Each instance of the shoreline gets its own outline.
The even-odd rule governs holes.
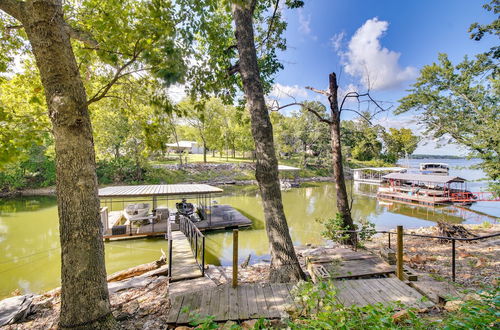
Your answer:
[[[57,194],[55,185],[50,187],[38,188],[34,188],[18,190],[7,192],[0,192],[0,198],[32,197],[39,196],[56,196]],[[228,180],[226,181],[218,179],[214,179],[212,180],[204,180],[194,181],[180,182],[177,184],[193,184],[198,183],[203,184],[207,184],[215,186],[234,186],[257,185],[257,180]],[[333,182],[333,177],[323,177],[319,176],[317,177],[306,177],[297,179],[298,182]],[[104,185],[100,185],[99,188],[114,186],[126,185],[123,183],[115,183],[117,184]]]

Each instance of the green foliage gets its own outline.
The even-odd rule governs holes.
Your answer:
[[[342,243],[346,241],[350,236],[346,231],[349,230],[349,227],[344,225],[343,219],[340,213],[337,213],[335,218],[323,219],[317,219],[318,222],[324,225],[325,229],[320,234],[325,238],[331,240],[335,242]],[[363,242],[370,240],[376,233],[375,225],[367,220],[363,219],[354,224],[354,230],[360,231],[357,234],[357,242],[358,246],[362,246]]]
[[[25,153],[23,159],[15,162],[11,162],[4,164],[2,171],[0,173],[0,190],[7,192],[9,192],[21,189],[46,187],[55,185],[55,163],[51,148],[48,149],[42,146],[31,145]]]
[[[323,123],[318,121],[314,114],[302,107],[299,111],[292,112],[290,116],[286,116],[277,112],[271,112],[271,119],[273,126],[275,147],[279,156],[289,159],[294,155],[298,155],[301,159],[301,167],[306,168],[310,166],[323,167],[329,167],[331,159],[331,153],[329,131],[329,127]],[[306,106],[315,110],[326,118],[327,116],[325,106],[319,102],[305,102]]]
[[[369,305],[363,307],[355,306],[343,306],[336,297],[337,290],[331,282],[322,282],[315,284],[308,282],[302,282],[295,290],[296,299],[302,308],[299,315],[295,315],[288,324],[290,328],[295,329],[406,329],[489,329],[498,328],[499,324],[500,296],[498,287],[479,292],[480,299],[466,301],[457,312],[443,313],[442,319],[436,320],[436,315],[432,318],[427,318],[425,314],[418,314],[416,310],[396,302],[391,305],[385,306],[381,304]],[[392,317],[396,311],[404,308],[408,313],[407,317],[396,323]]]
[[[377,125],[373,126],[363,120],[356,121],[342,121],[341,126],[341,142],[347,157],[350,156],[356,160],[361,161],[368,161],[382,158],[382,142],[380,141],[383,135],[384,131],[383,127]]]
[[[492,329],[500,327],[500,288],[497,286],[489,290],[482,291],[478,292],[479,299],[474,299],[464,302],[456,313],[451,313],[446,316],[444,320],[444,329]]]
[[[302,307],[300,315],[292,319],[288,325],[293,329],[398,329],[408,327],[415,329],[431,329],[426,321],[420,318],[418,314],[412,309],[408,309],[408,318],[396,324],[391,317],[402,306],[396,303],[387,307],[381,304],[369,305],[363,307],[355,306],[345,306],[340,303],[336,296],[337,290],[331,282],[322,282],[315,284],[308,282],[303,282],[295,290],[296,299]]]
[[[492,47],[489,52],[477,55],[474,59],[470,59],[466,56],[463,61],[455,65],[449,60],[447,54],[439,54],[438,62],[423,67],[419,77],[408,95],[401,100],[397,113],[409,111],[416,111],[420,113],[421,121],[427,126],[427,133],[435,138],[439,138],[457,143],[466,147],[470,152],[470,156],[479,158],[483,161],[480,166],[487,175],[493,182],[491,189],[500,194],[500,131],[500,113],[498,109],[500,89],[500,81],[498,77],[498,59],[500,55],[500,47]],[[481,25],[477,23],[472,24],[469,31],[473,39],[480,40],[487,34],[500,35],[500,21],[497,17],[491,24]],[[484,8],[497,14],[500,12],[500,1],[492,0],[489,4],[485,4]]]
[[[382,136],[385,144],[386,151],[386,155],[385,157],[388,162],[394,163],[400,158],[411,155],[417,147],[420,140],[419,136],[414,135],[411,129],[405,128],[398,129],[394,128],[390,128],[388,132],[384,132]]]

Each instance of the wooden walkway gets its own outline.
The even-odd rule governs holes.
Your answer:
[[[171,293],[171,300],[172,304],[167,316],[167,324],[187,324],[195,314],[198,319],[208,316],[214,316],[214,321],[243,320],[264,318],[271,319],[283,317],[291,307],[298,307],[291,292],[293,284],[258,283],[252,284],[244,283],[233,289],[228,283],[222,286],[184,293]],[[396,278],[378,278],[351,280],[338,280],[333,282],[337,290],[337,298],[340,303],[346,306],[356,305],[363,306],[379,303],[387,305],[399,302],[406,306],[418,308],[429,308],[435,304],[427,299],[413,288]]]
[[[416,290],[397,278],[392,277],[388,278],[380,278],[334,281],[334,284],[338,290],[337,296],[339,300],[343,305],[348,306],[355,305],[360,306],[364,306],[372,304],[381,303],[385,305],[398,301],[407,306],[418,308],[428,308],[434,305],[430,300],[426,299]]]
[[[172,232],[172,238],[173,242],[172,251],[172,281],[176,281],[200,277],[202,276],[201,270],[196,261],[190,245],[188,240],[184,234],[180,231]]]
[[[265,318],[272,319],[281,317],[288,306],[294,304],[292,296],[290,292],[292,288],[293,284],[279,284],[260,283],[256,284],[241,284],[236,289],[227,284],[222,286],[184,294],[176,295],[172,297],[172,305],[167,317],[167,323],[172,324],[187,324],[192,316],[199,315],[196,317],[214,316],[214,321],[243,320]]]
[[[330,279],[342,279],[351,278],[370,277],[390,274],[395,272],[395,267],[388,264],[378,256],[367,252],[356,252],[349,249],[339,248],[329,248],[326,255],[318,256],[311,256],[306,259],[308,269],[314,282],[317,282]]]

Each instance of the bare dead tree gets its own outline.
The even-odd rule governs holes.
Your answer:
[[[389,110],[382,107],[379,102],[372,97],[369,90],[363,94],[356,91],[349,92],[344,95],[339,105],[337,76],[334,72],[329,75],[329,86],[328,90],[322,90],[311,87],[305,87],[316,93],[323,95],[328,98],[330,109],[330,117],[326,118],[317,111],[306,104],[297,101],[281,106],[276,103],[271,108],[276,111],[292,106],[300,106],[315,115],[318,120],[329,125],[330,129],[330,139],[333,162],[333,171],[337,195],[337,209],[342,219],[345,230],[354,230],[355,228],[351,215],[352,205],[352,198],[350,202],[346,187],[342,158],[340,126],[341,115],[343,111],[348,111],[356,113],[363,119],[370,123],[373,117],[381,112]],[[351,98],[357,99],[358,103],[367,102],[375,105],[377,110],[369,117],[358,110],[346,108],[346,101]],[[357,246],[357,237],[355,233],[350,233],[345,243],[353,246]]]

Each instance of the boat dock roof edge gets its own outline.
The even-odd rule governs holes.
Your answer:
[[[403,167],[368,167],[364,168],[356,168],[351,170],[354,171],[360,171],[369,170],[382,172],[385,171],[398,171],[407,170],[407,168]]]
[[[456,176],[438,175],[415,174],[405,173],[389,173],[391,174],[384,175],[383,178],[386,179],[400,180],[413,181],[427,182],[434,183],[443,183],[462,182],[466,182],[467,180]]]
[[[299,171],[300,169],[300,168],[284,165],[278,165],[278,171]]]
[[[119,186],[112,186],[99,189],[98,196],[101,197],[130,197],[153,196],[163,196],[186,195],[199,195],[223,192],[223,189],[205,184],[165,184],[163,185],[141,185]]]

